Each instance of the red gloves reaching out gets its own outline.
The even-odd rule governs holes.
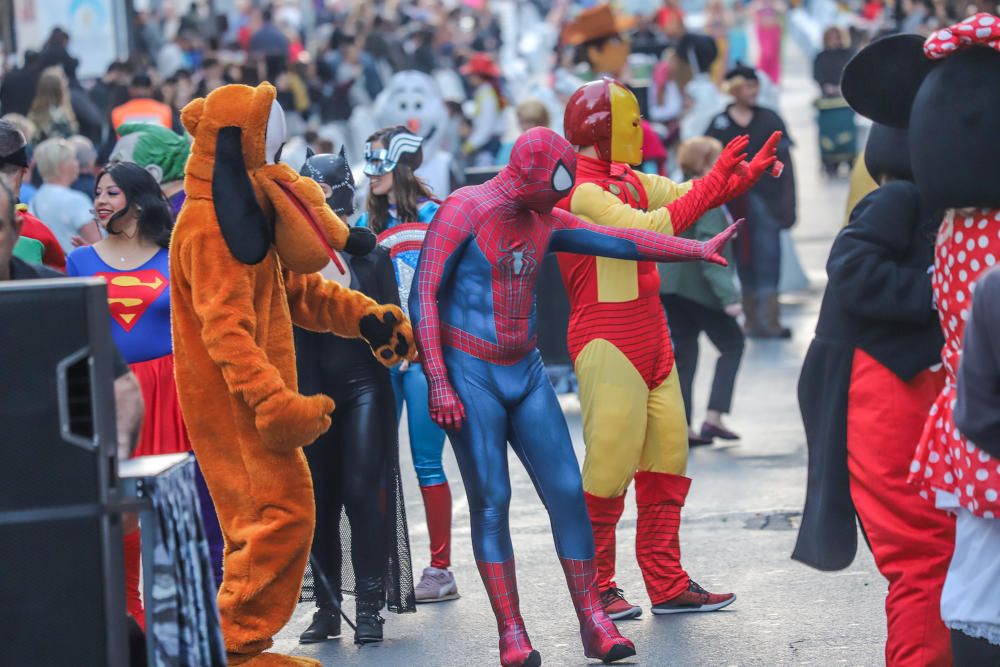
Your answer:
[[[723,150],[710,172],[696,181],[690,191],[682,197],[668,204],[674,234],[680,234],[710,209],[718,207],[747,192],[764,173],[772,169],[777,161],[776,150],[783,134],[779,131],[773,134],[749,163],[745,162],[749,136],[742,135],[732,140]]]
[[[716,207],[746,193],[757,181],[764,174],[770,172],[774,178],[780,176],[783,166],[777,160],[776,153],[777,147],[782,138],[782,134],[779,130],[772,134],[750,163],[741,162],[731,175],[727,184],[728,196],[716,204]]]

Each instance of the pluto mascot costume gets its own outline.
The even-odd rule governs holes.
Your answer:
[[[182,122],[194,140],[185,178],[186,199],[174,229],[170,250],[172,321],[178,393],[191,440],[216,506],[226,543],[223,580],[218,602],[229,663],[259,666],[320,665],[318,661],[266,653],[276,632],[289,620],[296,604],[312,538],[315,512],[311,479],[302,448],[328,429],[334,402],[325,395],[299,395],[291,325],[367,340],[382,363],[389,366],[413,355],[411,327],[397,306],[382,306],[315,273],[337,257],[333,250],[350,250],[348,227],[329,210],[319,186],[278,161],[285,136],[284,116],[272,85],[265,83],[255,88],[231,84],[193,101],[182,110]]]

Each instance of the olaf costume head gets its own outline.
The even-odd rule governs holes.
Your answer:
[[[448,115],[441,92],[434,78],[422,72],[409,70],[396,73],[390,78],[386,87],[377,98],[373,107],[379,127],[404,126],[423,140],[423,163],[416,173],[430,188],[435,196],[443,198],[451,192],[453,163],[452,155],[443,150],[442,144],[448,120]]]

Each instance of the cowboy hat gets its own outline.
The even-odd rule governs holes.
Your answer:
[[[636,25],[635,19],[630,16],[615,15],[610,6],[606,4],[584,10],[570,23],[563,29],[563,42],[568,45],[575,46],[599,39],[614,36],[631,29]]]

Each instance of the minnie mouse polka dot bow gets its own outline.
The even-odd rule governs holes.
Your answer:
[[[936,31],[927,38],[924,44],[924,52],[927,57],[934,60],[939,60],[961,49],[976,45],[989,47],[1000,51],[1000,18],[987,13],[978,13],[953,26]]]

